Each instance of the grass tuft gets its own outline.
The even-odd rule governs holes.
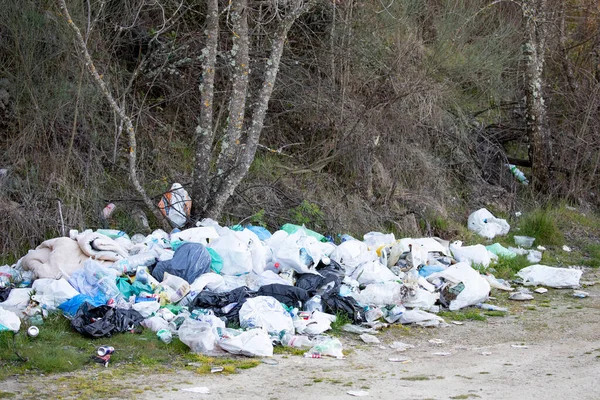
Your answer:
[[[519,234],[521,235],[535,237],[536,239],[536,244],[541,245],[561,246],[565,243],[564,235],[557,225],[555,217],[549,209],[540,209],[525,215],[521,220],[519,224]]]

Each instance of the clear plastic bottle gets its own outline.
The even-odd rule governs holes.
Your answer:
[[[517,179],[517,180],[527,186],[529,182],[521,170],[518,169],[518,167],[512,164],[507,164],[508,167],[512,173]]]

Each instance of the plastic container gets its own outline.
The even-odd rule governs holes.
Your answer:
[[[172,339],[172,333],[167,329],[162,329],[157,332],[157,336],[163,343],[167,344],[171,343]]]
[[[529,182],[521,170],[517,169],[519,168],[512,164],[506,164],[509,169],[513,175],[517,178],[517,180],[527,186]]]
[[[519,246],[526,247],[528,248],[532,246],[535,240],[535,238],[526,236],[514,236],[515,243]]]

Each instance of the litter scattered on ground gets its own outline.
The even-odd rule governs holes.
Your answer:
[[[206,387],[193,387],[191,388],[184,388],[180,390],[193,393],[204,394],[210,394],[210,389]]]
[[[302,349],[306,358],[344,358],[342,341],[328,335],[338,316],[344,314],[350,321],[340,329],[358,335],[366,343],[378,344],[377,331],[392,324],[412,324],[425,327],[449,326],[439,312],[474,307],[485,310],[507,312],[507,308],[488,303],[491,289],[512,292],[509,299],[530,300],[533,294],[518,285],[542,285],[554,288],[579,288],[582,269],[553,267],[535,264],[518,271],[521,280],[509,281],[496,278],[491,269],[499,257],[513,257],[522,254],[539,263],[543,249],[505,248],[499,244],[463,246],[460,241],[450,242],[436,237],[396,239],[393,233],[368,232],[361,240],[343,234],[341,244],[303,226],[286,224],[273,233],[264,228],[250,225],[225,227],[210,219],[201,220],[194,228],[182,229],[189,216],[189,195],[174,183],[171,191],[161,201],[161,210],[175,228],[171,234],[159,229],[146,236],[137,234],[130,237],[117,229],[69,230],[69,236],[46,240],[12,265],[0,266],[0,331],[26,331],[33,339],[44,330],[44,318],[58,310],[71,321],[72,329],[89,338],[101,338],[148,329],[156,333],[156,340],[171,345],[177,338],[194,352],[212,356],[238,354],[253,357],[267,357],[265,364],[278,365],[272,358],[274,344]],[[469,229],[488,239],[507,234],[510,228],[506,221],[495,217],[485,208],[469,216]],[[514,236],[518,246],[532,247],[534,238]],[[399,353],[415,346],[395,341],[389,347]],[[108,367],[109,352],[93,356],[95,361]],[[446,342],[442,339],[430,339],[429,344],[440,345]],[[575,290],[572,296],[585,298],[586,292]],[[110,205],[103,211],[110,216],[116,206]],[[389,362],[404,362],[411,360],[395,357]],[[210,372],[221,372],[223,367],[215,366]],[[450,352],[435,352],[439,356],[449,356]],[[190,388],[185,391],[204,390],[208,388]],[[464,322],[453,320],[451,324],[460,325]]]
[[[548,292],[548,289],[541,287],[536,289],[535,288],[534,292],[539,294],[543,294]]]
[[[453,354],[450,352],[435,352],[431,354],[434,354],[432,355],[441,356],[449,356]]]
[[[584,291],[578,290],[574,290],[572,296],[578,298],[585,298],[589,296],[589,293]]]
[[[486,356],[492,355],[492,352],[483,351],[485,352],[481,352],[480,354]]]
[[[572,250],[569,246],[565,245],[563,245],[562,248],[563,251],[567,252],[571,252]]]
[[[408,358],[401,358],[395,357],[397,358],[388,358],[388,360],[389,362],[406,364],[412,362],[412,360]]]
[[[365,391],[349,391],[346,393],[352,396],[359,397],[364,397],[369,396],[369,392]]]
[[[511,347],[514,348],[523,349],[527,349],[530,348],[526,345],[522,345],[512,344]]]

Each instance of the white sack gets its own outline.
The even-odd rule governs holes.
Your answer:
[[[269,357],[273,356],[273,346],[270,338],[267,332],[262,329],[252,329],[241,333],[232,329],[225,329],[219,343],[220,347],[230,353],[235,354],[239,354],[252,357],[252,356]]]
[[[403,289],[403,285],[394,281],[389,281],[389,282],[378,284],[373,284],[367,285],[365,289],[361,290],[360,293],[351,292],[351,296],[355,298],[362,305],[374,306],[391,305],[393,304],[398,305],[402,304],[403,298],[402,293]]]
[[[351,278],[356,279],[360,284],[367,285],[375,283],[381,283],[398,280],[400,278],[396,275],[384,265],[376,260],[366,262],[358,266],[351,274]]]
[[[419,288],[417,288],[414,293],[414,295],[409,296],[404,300],[403,304],[405,307],[426,309],[427,310],[431,308],[439,298],[439,293],[430,293],[429,291]]]
[[[583,273],[581,270],[564,268],[559,268],[536,264],[522,269],[516,274],[524,280],[524,285],[540,285],[558,288],[568,288],[577,287],[580,285],[579,281]]]
[[[278,334],[282,331],[294,332],[294,326],[291,316],[285,310],[279,301],[272,297],[268,296],[257,296],[259,297],[250,298],[243,304],[239,312],[240,326],[245,329],[258,328],[263,328],[268,332],[273,332]]]
[[[221,349],[218,343],[218,337],[214,329],[208,323],[194,320],[190,318],[186,318],[178,330],[179,339],[190,348],[192,352],[204,354],[210,356],[215,356],[224,355],[225,352]]]
[[[35,291],[35,295],[31,298],[50,311],[54,310],[62,303],[78,295],[80,293],[72,287],[64,278],[58,280],[52,279],[38,279],[33,282],[32,287],[32,291]]]
[[[9,330],[14,332],[18,332],[20,328],[21,322],[18,316],[13,312],[0,307],[0,332],[3,331]]]
[[[461,262],[450,266],[443,271],[430,275],[427,279],[431,281],[437,278],[442,278],[454,285],[458,284],[462,282],[464,288],[455,299],[450,302],[449,309],[453,311],[472,305],[478,304],[487,300],[490,290],[490,285],[486,279],[480,275],[481,274],[466,263]]]
[[[30,297],[32,290],[31,288],[15,288],[10,291],[8,298],[5,301],[0,303],[0,307],[4,308],[6,310],[14,312],[20,315],[22,311],[26,309],[30,301]]]
[[[469,246],[462,246],[462,241],[455,241],[450,245],[450,249],[454,257],[457,261],[466,263],[470,265],[477,264],[483,265],[486,269],[490,264],[492,259],[497,259],[497,256],[487,250],[485,246],[480,244]]]
[[[253,268],[253,263],[252,254],[249,247],[249,235],[244,233],[227,230],[225,234],[214,240],[209,243],[208,247],[213,249],[221,256],[223,263],[223,267],[221,271],[221,275],[239,275],[249,273]]]
[[[471,214],[468,219],[468,229],[475,232],[481,236],[491,239],[498,235],[505,235],[510,231],[510,226],[506,220],[495,218],[487,209],[483,208]]]
[[[187,242],[199,243],[206,246],[208,242],[207,239],[215,239],[219,237],[219,235],[214,227],[211,226],[207,227],[198,227],[186,229],[182,231],[171,234],[171,241],[177,240]]]
[[[147,318],[151,316],[155,313],[160,309],[160,303],[157,301],[145,301],[133,304],[132,309],[139,312],[143,316],[141,317]]]

